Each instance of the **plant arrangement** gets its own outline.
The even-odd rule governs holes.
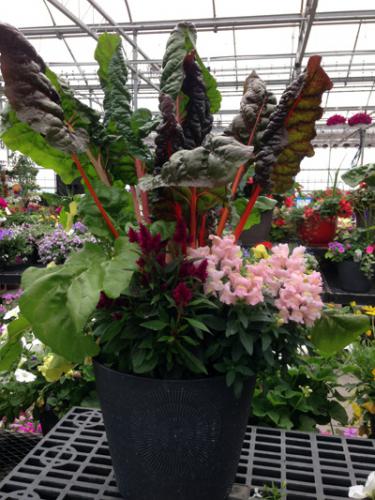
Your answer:
[[[26,264],[33,252],[33,248],[27,237],[20,228],[15,227],[13,228],[0,228],[0,267],[6,267],[14,265],[19,265]]]
[[[302,158],[313,154],[311,141],[315,134],[315,120],[322,116],[321,95],[332,86],[316,55],[310,59],[306,69],[284,92],[278,104],[261,79],[253,73],[246,79],[240,113],[224,136],[210,135],[212,116],[220,107],[220,96],[214,79],[201,61],[196,48],[196,29],[189,23],[179,23],[168,40],[162,68],[159,118],[153,119],[149,110],[130,111],[130,96],[126,88],[127,73],[119,35],[101,34],[95,54],[104,93],[104,119],[74,98],[70,90],[51,71],[21,34],[12,27],[0,25],[1,68],[11,108],[5,113],[1,137],[8,146],[25,152],[42,166],[53,168],[68,183],[81,175],[87,191],[77,207],[81,221],[101,244],[86,243],[82,251],[72,254],[63,264],[43,269],[30,268],[22,275],[24,292],[20,300],[21,316],[10,325],[0,348],[0,362],[8,366],[19,361],[22,333],[31,326],[35,336],[66,362],[78,364],[88,357],[95,357],[95,375],[120,490],[128,499],[225,498],[234,478],[248,414],[255,374],[260,367],[286,363],[289,353],[305,342],[307,331],[323,352],[341,348],[368,328],[368,317],[322,312],[320,275],[307,267],[302,247],[290,252],[287,245],[276,246],[260,260],[244,257],[237,242],[260,193],[266,194],[270,186],[281,192],[292,186]],[[252,187],[244,210],[232,234],[225,233],[231,209],[241,179],[253,177]],[[134,435],[143,435],[145,427],[148,435],[141,441],[151,459],[143,460]],[[156,127],[155,156],[142,140]],[[192,461],[186,448],[186,432],[190,433],[197,451]],[[155,463],[162,463],[169,477],[155,476]],[[221,466],[215,458],[226,455]],[[135,216],[138,225],[128,228]],[[148,481],[139,481],[139,470]],[[196,457],[205,455],[203,464]]]
[[[351,116],[348,120],[348,126],[364,125],[368,125],[372,123],[372,117],[368,114],[364,112],[360,112]]]
[[[343,368],[344,373],[354,376],[356,380],[348,386],[352,391],[351,396],[354,413],[353,420],[353,424],[359,425],[359,434],[367,436],[373,440],[375,436],[375,346],[374,341],[367,344],[355,343],[347,355],[347,359]]]
[[[355,167],[346,172],[342,176],[342,180],[353,188],[358,188],[352,190],[350,194],[350,201],[353,207],[356,217],[357,225],[361,227],[372,227],[375,223],[375,167],[372,163],[364,166]]]
[[[304,242],[311,244],[326,244],[334,238],[337,226],[337,218],[342,216],[346,218],[352,216],[352,207],[348,199],[348,195],[335,187],[321,191],[316,191],[307,196],[309,203],[303,207],[296,207],[290,210],[288,216],[289,222],[295,225],[296,231]]]
[[[256,388],[253,400],[251,423],[255,425],[265,425],[279,428],[312,431],[316,430],[317,426],[330,424],[332,420],[337,420],[341,425],[345,425],[349,422],[345,407],[339,403],[346,399],[338,392],[339,385],[337,371],[340,364],[333,358],[326,358],[316,355],[308,357],[302,357],[289,362],[289,366],[281,371],[270,370],[263,375]]]
[[[344,116],[337,114],[330,116],[326,121],[326,125],[329,126],[345,125],[346,123],[346,119]]]
[[[352,261],[358,263],[361,270],[366,277],[371,280],[374,274],[375,254],[375,247],[374,236],[371,230],[368,230],[359,228],[344,232],[339,235],[339,239],[328,244],[328,250],[325,254],[325,258],[331,261],[336,262]]]
[[[96,243],[96,240],[92,235],[88,233],[87,228],[85,225],[78,221],[73,224],[71,231],[67,232],[61,227],[57,228],[37,241],[37,249],[40,262],[47,265],[52,262],[56,264],[62,264],[70,254],[72,252],[82,250],[86,242]]]

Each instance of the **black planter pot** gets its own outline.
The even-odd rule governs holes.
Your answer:
[[[217,377],[193,380],[161,380],[129,375],[114,371],[95,361],[94,366],[98,393],[118,487],[125,500],[226,500],[235,477],[249,413],[255,378],[250,379],[246,384],[241,398],[236,399],[231,388],[227,388],[224,377]]]
[[[251,247],[264,241],[268,239],[272,224],[273,210],[269,210],[261,213],[261,218],[260,223],[253,226],[249,229],[242,232],[239,239],[243,246]]]
[[[364,293],[368,292],[371,288],[371,282],[360,269],[360,264],[357,262],[349,261],[338,262],[337,267],[340,287],[344,290],[350,292],[360,293]]]

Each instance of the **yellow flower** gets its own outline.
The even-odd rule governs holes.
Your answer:
[[[269,258],[269,255],[266,248],[263,244],[260,244],[252,248],[252,250],[253,254],[256,259],[265,259]]]
[[[371,337],[372,335],[372,330],[370,329],[366,331],[366,336]]]
[[[357,315],[361,315],[362,314],[360,310],[356,309],[358,310],[355,310],[354,314]]]
[[[334,303],[326,303],[326,306],[330,308],[335,308],[336,306],[336,304]]]
[[[350,306],[353,308],[357,306],[357,305],[356,301],[352,301],[351,303],[350,301]]]
[[[354,416],[356,419],[360,419],[360,418],[362,414],[362,410],[360,406],[356,403],[354,403],[356,402],[352,403],[352,407]]]
[[[374,402],[368,401],[370,402],[365,403],[362,405],[367,411],[373,415],[375,415],[375,402]]]
[[[370,316],[375,316],[375,306],[363,306],[362,309],[362,311],[366,314]]]
[[[62,357],[55,354],[49,354],[43,358],[43,364],[38,367],[38,371],[40,371],[44,377],[48,382],[55,382],[59,380],[62,375],[69,372],[73,368],[73,364],[67,361]]]

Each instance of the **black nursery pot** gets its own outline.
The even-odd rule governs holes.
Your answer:
[[[95,361],[94,367],[98,392],[114,469],[120,493],[125,500],[226,500],[235,477],[250,409],[250,405],[256,377],[248,379],[241,397],[237,400],[232,389],[227,387],[224,376],[192,380],[162,380],[130,375],[114,371]]]
[[[371,288],[371,282],[361,270],[359,262],[349,261],[344,261],[337,264],[338,274],[340,287],[344,290],[350,292],[360,293],[364,293],[368,292]]]

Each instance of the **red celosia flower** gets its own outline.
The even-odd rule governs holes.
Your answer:
[[[207,268],[208,266],[208,262],[205,258],[204,260],[202,260],[196,269],[195,274],[195,275],[198,279],[204,283],[206,280],[208,276]]]
[[[281,218],[279,218],[275,220],[274,224],[279,227],[281,227],[285,225],[286,223],[285,219]]]
[[[128,232],[129,241],[132,243],[138,243],[138,235],[136,231],[132,228],[130,228]]]
[[[181,282],[176,286],[172,292],[172,295],[175,302],[177,306],[185,306],[189,303],[192,298],[192,292],[191,290],[185,283]]]
[[[293,196],[288,196],[290,197],[286,197],[284,201],[284,205],[289,208],[294,206],[295,205],[295,201]]]
[[[271,249],[273,245],[272,244],[270,241],[263,241],[263,242],[256,244],[258,245],[262,245],[268,249]]]
[[[98,309],[107,309],[113,306],[114,300],[109,298],[102,290],[100,293],[100,297],[96,307]]]
[[[165,266],[166,262],[166,256],[165,252],[161,252],[163,253],[159,253],[156,257],[156,260],[161,267]]]

